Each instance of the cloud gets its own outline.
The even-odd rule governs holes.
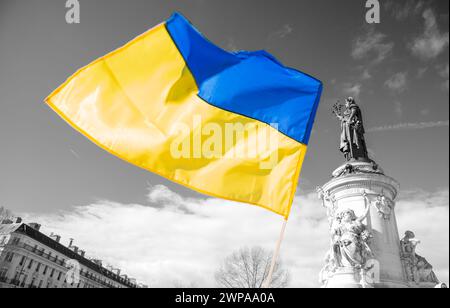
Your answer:
[[[420,13],[423,8],[425,3],[423,1],[411,0],[401,1],[395,0],[391,0],[384,3],[384,8],[391,13],[394,18],[399,21],[403,21],[408,18],[413,17]]]
[[[269,39],[274,38],[284,38],[291,34],[293,31],[293,30],[292,26],[288,24],[284,24],[281,29],[275,31],[269,34]]]
[[[418,79],[420,79],[425,75],[428,70],[428,67],[421,67],[423,68],[419,68],[417,71],[417,75],[416,75]]]
[[[426,9],[422,15],[425,21],[424,30],[423,34],[415,38],[411,44],[410,48],[413,54],[423,60],[429,60],[435,58],[445,51],[449,44],[449,32],[441,33],[434,12],[430,9]]]
[[[394,104],[394,111],[397,115],[397,116],[401,118],[403,114],[403,110],[402,103],[398,101],[395,101]]]
[[[88,255],[102,259],[152,287],[171,287],[182,285],[193,285],[197,287],[216,287],[213,275],[226,255],[243,246],[259,246],[273,250],[280,231],[282,218],[258,207],[216,199],[201,199],[185,198],[163,186],[159,185],[150,188],[148,194],[149,204],[124,204],[108,201],[100,201],[90,205],[74,207],[71,211],[49,214],[26,214],[25,219],[42,223],[44,233],[56,232],[66,239],[73,237],[76,245],[88,251]],[[318,274],[324,263],[323,258],[329,246],[328,220],[315,192],[311,192],[296,196],[281,251],[283,262],[290,272],[292,287],[318,287]],[[412,191],[404,192],[397,206],[400,230],[413,229],[422,240],[419,252],[436,266],[438,277],[448,282],[448,189],[436,192]],[[184,207],[190,214],[179,210]]]
[[[449,127],[449,122],[448,120],[446,121],[424,122],[412,123],[402,123],[391,125],[386,125],[377,127],[373,127],[367,130],[367,132],[380,132],[384,131],[401,130],[422,129],[428,128],[443,127]]]
[[[367,80],[372,78],[372,76],[368,68],[365,68],[362,73],[361,78],[363,80]]]
[[[401,93],[405,91],[407,86],[407,73],[405,72],[400,72],[393,75],[385,82],[385,86],[389,88],[390,90]]]
[[[359,83],[345,83],[343,86],[343,90],[342,90],[344,94],[355,97],[355,98],[359,98],[360,95],[362,91],[362,85]]]
[[[370,27],[364,34],[358,37],[354,40],[351,53],[353,58],[358,60],[368,58],[370,58],[372,64],[377,64],[385,60],[392,51],[394,47],[394,42],[386,42],[386,35],[380,32],[376,32],[374,28]]]
[[[261,246],[267,249],[273,250],[281,228],[282,218],[258,207],[217,199],[203,199],[185,198],[163,186],[159,185],[150,188],[148,192],[148,204],[125,204],[109,201],[100,201],[84,206],[77,206],[70,211],[51,214],[27,214],[23,217],[28,221],[39,221],[43,226],[43,232],[47,233],[54,232],[63,236],[63,239],[75,238],[75,244],[85,250],[89,256],[99,258],[110,264],[120,268],[127,274],[154,287],[172,287],[178,285],[193,285],[201,287],[215,287],[214,274],[224,258],[238,248],[245,246]],[[284,262],[291,272],[291,286],[317,286],[318,274],[322,265],[322,257],[327,249],[328,239],[327,220],[315,193],[307,193],[296,197],[281,254]]]
[[[430,111],[429,109],[425,108],[426,109],[422,109],[420,112],[420,113],[422,116],[426,116],[429,115]]]

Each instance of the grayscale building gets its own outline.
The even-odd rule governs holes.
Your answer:
[[[7,219],[0,222],[0,288],[137,288],[146,286],[137,284],[136,280],[121,273],[120,269],[115,269],[110,266],[104,267],[100,260],[92,260],[85,257],[85,252],[73,245],[73,239],[67,247],[60,243],[61,236],[55,235],[47,236],[40,232],[40,225],[35,223],[24,224],[19,217],[14,221]]]

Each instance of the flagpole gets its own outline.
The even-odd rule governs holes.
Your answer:
[[[270,288],[272,280],[273,273],[275,268],[278,257],[280,250],[281,244],[284,237],[284,235],[287,223],[287,218],[284,218],[283,223],[278,241],[277,242],[276,247],[274,253],[272,257],[272,260],[268,276],[262,285],[263,288]]]

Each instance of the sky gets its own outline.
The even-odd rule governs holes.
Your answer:
[[[291,286],[318,286],[317,277],[329,241],[325,213],[313,190],[329,180],[331,172],[344,162],[338,148],[339,126],[331,114],[331,105],[349,95],[355,96],[363,111],[370,155],[390,175],[402,184],[397,206],[400,233],[412,228],[422,241],[419,251],[435,266],[440,278],[448,282],[449,97],[449,29],[448,0],[381,1],[381,24],[369,25],[365,19],[365,0],[246,1],[80,0],[81,24],[66,24],[65,0],[0,0],[0,205],[44,224],[44,229],[75,238],[79,245],[97,256],[121,266],[132,275],[154,286],[169,286],[177,281],[200,286],[214,286],[213,273],[225,256],[240,247],[258,245],[272,250],[281,226],[280,218],[259,208],[205,197],[124,162],[98,148],[70,127],[42,102],[45,97],[75,71],[166,19],[175,11],[181,12],[214,43],[228,50],[267,50],[285,64],[310,74],[323,81],[324,91],[302,172],[282,252],[283,259],[291,272]]]

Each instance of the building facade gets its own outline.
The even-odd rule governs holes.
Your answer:
[[[68,248],[60,243],[60,237],[56,235],[47,236],[40,232],[40,224],[24,224],[19,217],[15,222],[6,219],[0,223],[0,288],[133,288],[146,287],[137,284],[136,280],[121,274],[119,269],[115,269],[110,266],[104,267],[100,260],[92,260],[85,257],[85,252],[72,245],[72,240]]]

